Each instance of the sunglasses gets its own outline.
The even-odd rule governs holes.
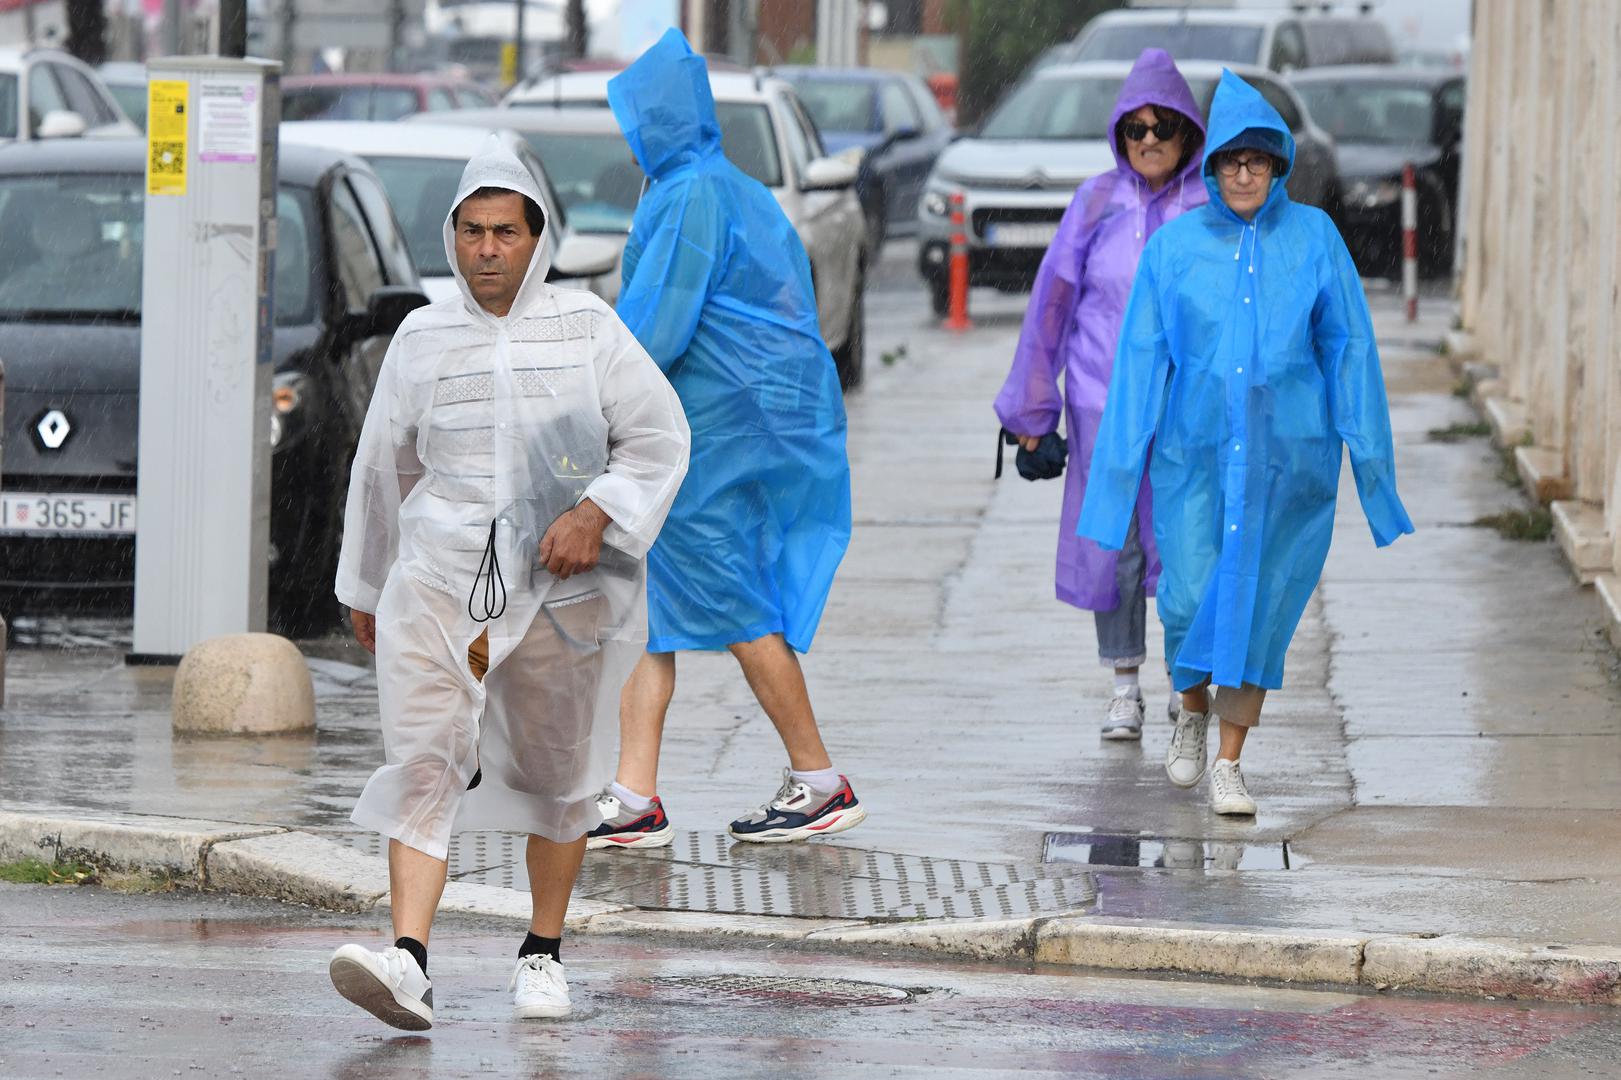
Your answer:
[[[1126,120],[1121,123],[1120,131],[1128,141],[1141,142],[1151,130],[1157,140],[1163,142],[1171,140],[1183,132],[1183,123],[1180,119],[1167,118],[1150,125],[1138,120]]]
[[[1215,171],[1220,175],[1227,178],[1235,178],[1241,168],[1253,177],[1259,178],[1269,176],[1274,170],[1274,162],[1272,157],[1263,154],[1246,158],[1241,158],[1229,155],[1218,158],[1215,164]]]

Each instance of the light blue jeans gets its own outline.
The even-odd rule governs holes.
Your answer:
[[[1116,576],[1119,599],[1117,607],[1111,610],[1094,612],[1101,664],[1112,669],[1140,667],[1146,660],[1146,593],[1145,586],[1146,556],[1139,539],[1137,522],[1134,515],[1117,561]]]

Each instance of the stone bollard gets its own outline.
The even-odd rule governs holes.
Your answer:
[[[314,729],[314,692],[307,664],[296,646],[287,639],[267,633],[245,633],[219,637],[197,644],[183,657],[175,675],[172,702],[172,729],[178,734],[274,734],[304,732]]]

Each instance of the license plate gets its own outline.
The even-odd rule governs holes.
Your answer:
[[[995,224],[987,226],[986,239],[990,245],[998,247],[1017,247],[1046,248],[1052,243],[1058,233],[1058,223],[1019,224]]]
[[[132,495],[69,495],[30,493],[4,493],[0,498],[0,533],[8,535],[43,534],[79,534],[132,535],[136,531],[135,510],[136,498]]]

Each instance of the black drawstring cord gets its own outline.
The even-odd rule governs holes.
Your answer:
[[[507,601],[507,594],[499,566],[496,545],[496,521],[492,519],[487,545],[473,583],[468,602],[468,612],[473,621],[482,623],[501,616],[504,612]],[[483,615],[479,615],[474,607],[481,578],[484,582]]]
[[[1017,437],[1005,428],[1000,428],[998,433],[997,440],[996,460],[994,478],[999,480],[1003,474],[1004,462],[1004,447],[1010,445],[1017,445]]]

